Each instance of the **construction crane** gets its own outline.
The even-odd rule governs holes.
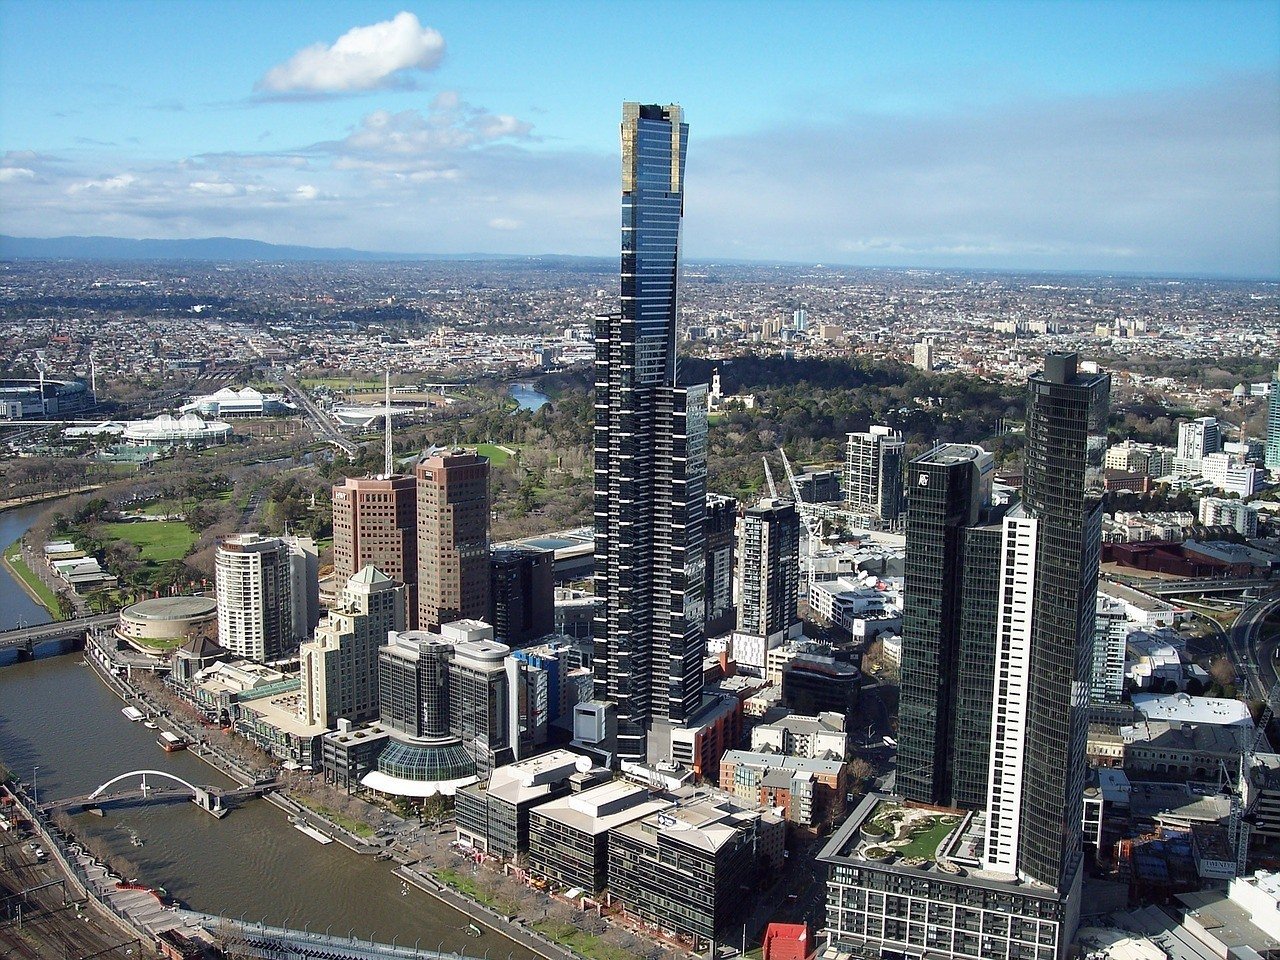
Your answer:
[[[778,499],[778,492],[770,466],[767,457],[762,456],[767,486],[771,499]]]
[[[816,559],[820,550],[824,521],[824,505],[807,502],[802,497],[796,475],[784,450],[779,446],[778,451],[781,458],[796,508],[807,533],[807,559],[808,579],[806,596],[811,598],[816,577]]]
[[[1266,730],[1280,703],[1280,681],[1271,688],[1254,730],[1254,736],[1249,740],[1247,728],[1242,728],[1243,740],[1240,761],[1238,787],[1232,792],[1229,826],[1229,840],[1236,854],[1236,877],[1244,876],[1246,871],[1251,830],[1250,817],[1261,795],[1260,789],[1250,798],[1250,778],[1252,774],[1254,756],[1266,742]]]

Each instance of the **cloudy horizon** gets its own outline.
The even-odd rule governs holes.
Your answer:
[[[0,209],[0,233],[22,236],[94,235],[166,239],[231,235],[277,243],[408,253],[616,255],[618,212],[617,128],[622,99],[679,100],[690,122],[684,249],[688,258],[990,269],[1036,269],[1276,277],[1280,272],[1280,70],[1272,3],[1185,5],[1166,15],[1160,6],[1116,4],[1114,45],[1145,63],[1117,62],[1115,49],[1076,47],[1106,10],[1039,3],[1041,18],[1019,25],[1005,3],[933,5],[929,12],[998,14],[1003,37],[965,32],[883,41],[882,66],[840,58],[863,48],[827,35],[826,25],[895,32],[909,4],[869,4],[871,19],[854,25],[843,8],[818,3],[777,8],[778,13],[813,12],[813,24],[775,22],[772,34],[744,22],[695,69],[696,42],[689,38],[648,68],[602,73],[596,37],[616,36],[608,9],[586,8],[580,28],[562,22],[543,52],[517,47],[498,7],[478,5],[471,20],[449,5],[417,12],[372,4],[319,5],[325,22],[270,30],[282,6],[247,4],[218,8],[243,18],[252,40],[207,41],[226,69],[175,61],[177,50],[131,75],[94,79],[94,55],[57,81],[41,80],[77,56],[77,43],[41,67],[33,61],[59,28],[45,7],[11,1],[0,8]],[[173,23],[160,4],[135,3],[141,43],[179,36],[194,51],[206,49],[200,23]],[[1148,11],[1148,37],[1125,35],[1122,15]],[[1046,49],[1019,54],[1020,45],[1051,32],[1062,35]],[[920,54],[906,59],[883,46],[913,39]],[[111,24],[84,24],[87,45]],[[739,64],[738,50],[760,50],[755,64]],[[209,20],[216,5],[202,3],[192,16]],[[774,9],[752,3],[731,8],[750,13]]]

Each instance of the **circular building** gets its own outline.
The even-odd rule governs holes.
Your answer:
[[[151,420],[133,421],[126,424],[121,437],[126,444],[137,446],[172,446],[183,445],[197,447],[226,444],[231,437],[232,429],[230,425],[220,421],[207,421],[194,414],[186,414],[176,418],[168,414],[163,414]]]
[[[43,384],[43,399],[41,393],[41,381],[37,379],[0,379],[0,419],[19,420],[47,419],[53,417],[65,417],[83,411],[91,405],[91,398],[87,387],[83,382],[46,379]]]
[[[123,609],[116,631],[119,638],[141,652],[155,656],[163,656],[192,639],[217,640],[217,607],[214,598],[199,596],[172,596],[144,600]]]

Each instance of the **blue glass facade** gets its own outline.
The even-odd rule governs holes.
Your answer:
[[[617,755],[627,759],[647,758],[649,732],[657,722],[677,725],[693,713],[701,702],[705,612],[706,386],[680,386],[675,349],[680,235],[687,131],[678,106],[624,105],[622,132],[622,206],[620,311],[597,318],[595,377],[595,594],[605,599],[595,618],[595,698],[616,703],[618,723]]]

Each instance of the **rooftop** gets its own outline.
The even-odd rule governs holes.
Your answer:
[[[146,599],[125,608],[121,615],[137,620],[152,620],[161,621],[185,619],[216,615],[217,603],[212,597],[194,596],[175,596]]]
[[[535,813],[582,832],[597,836],[611,829],[671,807],[672,801],[664,797],[652,797],[649,788],[624,780],[617,780],[576,794],[550,801],[535,808]]]
[[[1203,724],[1253,727],[1253,720],[1247,704],[1243,700],[1205,697],[1194,697],[1185,693],[1169,694],[1143,694],[1135,693],[1132,697],[1133,706],[1150,721],[1185,722]]]

